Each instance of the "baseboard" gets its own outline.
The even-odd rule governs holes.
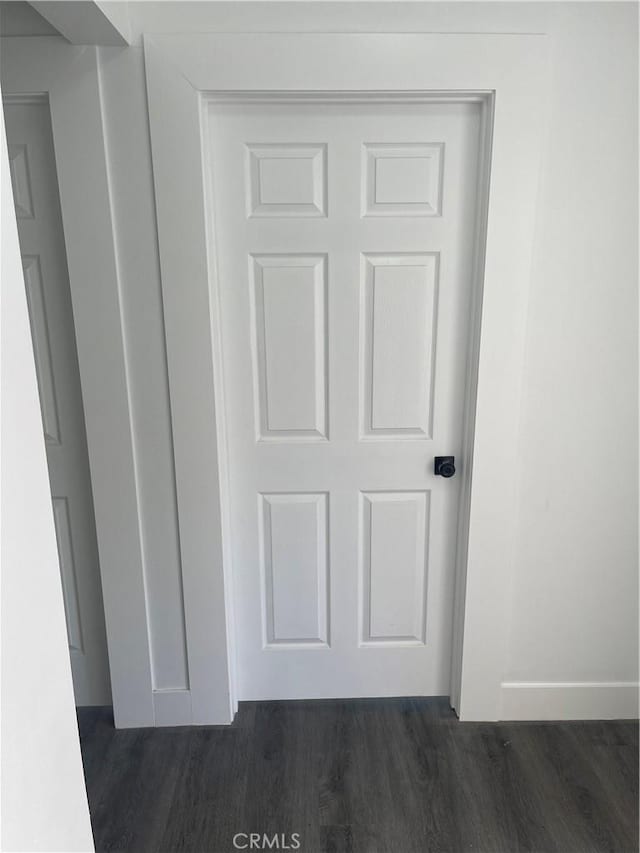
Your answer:
[[[182,689],[153,690],[153,699],[156,727],[192,725],[193,720],[192,716],[191,695],[189,690]]]
[[[503,682],[501,686],[501,720],[577,720],[600,719],[636,719],[639,714],[639,686],[637,682]]]

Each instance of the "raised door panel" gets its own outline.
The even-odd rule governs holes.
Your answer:
[[[324,256],[300,255],[252,256],[250,263],[253,280],[253,335],[257,432],[259,440],[312,440],[325,439],[327,435],[326,306],[326,260]]]
[[[290,493],[286,494],[264,494],[260,496],[260,532],[263,576],[263,602],[264,646],[328,645],[328,538],[327,515],[328,495],[324,493],[308,494]]]
[[[9,146],[10,173],[17,219],[34,219],[34,208],[31,184],[30,170],[27,145],[21,144]]]
[[[400,143],[396,144],[365,144],[362,165],[362,216],[440,216],[441,212],[444,148],[443,144]]]
[[[44,294],[42,273],[39,256],[23,256],[23,266],[36,369],[45,439],[48,444],[60,444],[61,436],[50,340],[49,335],[49,325]]]
[[[361,643],[423,645],[426,639],[426,607],[428,535],[430,495],[427,491],[415,492],[373,492],[361,494]]]
[[[327,215],[327,191],[326,170],[327,148],[326,144],[270,144],[250,145],[246,146],[247,154],[246,178],[247,194],[247,216],[252,217],[323,217]]]
[[[363,276],[361,296],[361,437],[378,439],[430,438],[432,433],[433,383],[435,360],[438,256],[434,254],[371,255],[363,256]]]
[[[78,593],[75,561],[68,501],[67,497],[53,497],[54,520],[56,532],[67,629],[69,650],[83,654],[84,650]]]

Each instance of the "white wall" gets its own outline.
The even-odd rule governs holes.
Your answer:
[[[2,171],[1,362],[2,415],[1,419],[2,557],[1,595],[2,733],[2,826],[1,847],[8,851],[89,851],[94,849],[79,745],[59,567],[36,378],[16,224],[14,216],[3,117],[0,117]]]
[[[507,682],[570,682],[582,695],[582,702],[601,705],[604,694],[632,703],[635,688],[606,688],[609,682],[638,682],[637,438],[638,214],[637,128],[638,124],[637,5],[562,4],[553,9],[554,77],[551,130],[539,202],[538,232],[528,318],[527,362],[523,384],[519,516]],[[525,688],[517,698],[511,687],[505,699],[513,715],[525,714],[527,703],[539,700]],[[551,716],[562,693],[539,688]]]
[[[136,48],[100,48],[102,98],[110,164],[110,182],[118,248],[140,500],[154,687],[179,688],[188,686],[166,369],[141,41],[142,32],[281,30],[547,32],[552,40],[554,87],[551,125],[543,173],[526,345],[520,460],[519,525],[513,575],[511,640],[506,654],[504,716],[617,716],[637,710],[637,451],[637,99],[636,95],[637,9],[633,3],[374,3],[279,3],[142,3],[129,6]]]

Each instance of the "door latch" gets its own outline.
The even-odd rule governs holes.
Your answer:
[[[439,456],[434,458],[434,474],[447,478],[452,477],[455,473],[454,456]]]

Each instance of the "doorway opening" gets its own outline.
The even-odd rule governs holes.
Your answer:
[[[251,95],[208,96],[203,105],[205,184],[214,305],[218,434],[227,437],[222,503],[229,508],[226,530],[239,699],[329,698],[350,696],[449,695],[458,707],[467,537],[493,102],[491,94]],[[435,475],[434,457],[455,455],[457,482]]]

